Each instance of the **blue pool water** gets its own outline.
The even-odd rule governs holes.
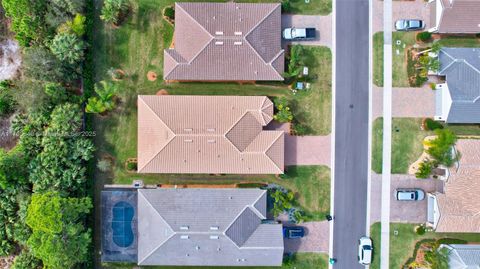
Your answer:
[[[132,222],[134,215],[134,209],[132,205],[126,202],[121,201],[121,202],[116,203],[112,209],[113,216],[112,223],[113,239],[114,243],[121,247],[128,247],[133,243],[134,237],[133,231]]]

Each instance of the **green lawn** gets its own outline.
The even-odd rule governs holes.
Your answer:
[[[421,119],[403,118],[394,118],[392,122],[392,173],[407,173],[410,165],[419,158],[423,151],[423,146],[422,142],[424,138],[433,133],[420,130],[421,123]],[[383,122],[383,118],[378,118],[373,122],[372,141],[372,170],[378,173],[382,173],[382,152]]]
[[[232,268],[259,269],[324,269],[328,268],[328,257],[326,254],[316,253],[296,253],[293,257],[291,262],[287,263],[280,267],[227,267]],[[127,269],[140,268],[133,264],[111,263],[105,263],[102,268],[115,269]],[[143,268],[162,269],[191,269],[194,267],[179,266],[150,266]],[[217,269],[220,267],[195,267],[201,269]]]
[[[329,15],[332,11],[332,0],[311,0],[307,4],[305,0],[289,0],[290,4],[290,9],[285,12],[288,13],[299,14],[310,15]],[[235,2],[246,2],[253,3],[257,2],[272,3],[281,3],[283,0],[239,0]]]
[[[473,234],[463,233],[445,233],[427,232],[423,235],[417,235],[414,230],[415,224],[391,223],[390,226],[390,268],[402,268],[402,266],[407,260],[407,259],[413,255],[413,250],[416,242],[423,239],[437,239],[446,238],[461,239],[473,243],[480,243],[480,233]],[[373,241],[374,248],[376,251],[373,256],[373,261],[370,268],[375,269],[380,269],[380,254],[379,252],[381,248],[380,243],[381,223],[376,223],[371,226],[371,237]],[[393,234],[395,230],[399,232],[397,236]]]
[[[392,32],[392,50],[393,55],[392,60],[392,83],[393,87],[409,87],[407,70],[406,53],[407,49],[415,43],[415,32]],[[383,86],[383,32],[376,32],[373,37],[373,68],[374,84],[381,87]],[[397,41],[401,41],[399,45],[397,45]]]
[[[393,87],[410,87],[408,80],[406,49],[414,45],[416,42],[415,38],[416,34],[415,32],[392,32],[392,48],[393,52],[392,67],[392,81]],[[383,87],[383,32],[376,32],[373,37],[373,83],[378,86]],[[444,37],[438,41],[442,46],[451,47],[480,47],[480,38],[470,37]],[[428,46],[431,44],[423,44],[420,46]],[[401,41],[400,45],[397,45],[397,41]]]
[[[434,132],[430,131],[424,131],[420,129],[421,125],[422,119],[408,118],[393,118],[392,125],[392,173],[408,173],[408,167],[420,157],[423,151],[423,146],[422,142],[425,137],[430,135],[434,135]],[[372,170],[378,173],[382,173],[382,147],[383,125],[383,118],[378,118],[373,122],[372,139]],[[457,136],[462,137],[480,136],[480,125],[443,125],[453,131]]]

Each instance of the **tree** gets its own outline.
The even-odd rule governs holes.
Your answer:
[[[32,156],[33,160],[29,163],[30,175],[30,182],[34,184],[34,190],[41,192],[48,190],[55,190],[67,193],[77,190],[86,180],[85,174],[86,170],[82,162],[87,161],[93,157],[94,147],[92,141],[84,137],[77,136],[82,124],[82,115],[80,107],[76,104],[66,103],[57,106],[51,113],[48,125],[43,132],[43,136],[39,145],[33,145],[38,149],[38,154]]]
[[[28,241],[28,245],[33,255],[42,261],[46,268],[72,268],[77,264],[87,261],[91,242],[91,231],[83,226],[82,222],[93,206],[90,198],[67,198],[61,197],[57,192],[47,192],[43,194],[33,194],[32,199],[27,212],[27,217],[26,221],[32,230],[32,234]]]
[[[451,166],[455,160],[453,157],[452,149],[457,139],[456,135],[449,129],[436,129],[435,132],[437,136],[436,138],[428,142],[428,146],[427,153],[439,163],[447,166]]]
[[[11,30],[16,33],[16,38],[21,46],[25,47],[29,46],[31,42],[38,43],[42,42],[46,35],[46,31],[42,15],[46,8],[45,1],[27,0],[3,0],[2,3],[4,9],[7,17],[11,18]]]
[[[85,25],[86,17],[80,14],[76,14],[74,18],[70,20],[67,21],[58,27],[57,31],[58,33],[62,33],[75,34],[79,37],[82,37],[85,33]]]
[[[9,153],[2,149],[0,149],[0,189],[15,188],[19,188],[24,185],[28,182],[28,171],[26,170],[27,162],[22,152],[17,147],[12,150]]]
[[[11,269],[37,269],[41,268],[41,261],[35,258],[32,254],[28,249],[24,249],[18,256],[16,256],[12,265]]]
[[[4,90],[0,90],[0,116],[4,116],[9,114],[14,111],[15,103],[12,97],[8,91]]]
[[[125,14],[128,10],[129,7],[128,0],[104,0],[104,4],[102,9],[100,18],[107,23],[111,23],[116,25],[118,24],[121,17],[125,15]]]
[[[84,56],[84,50],[86,46],[84,41],[78,38],[75,34],[63,33],[58,33],[54,38],[50,46],[52,52],[59,60],[64,61],[71,65],[74,65],[83,60]]]
[[[98,96],[90,97],[88,100],[85,111],[88,113],[101,113],[112,110],[114,108],[115,104],[114,98],[117,91],[116,85],[110,82],[105,81],[101,81],[100,83],[95,85],[95,91]]]
[[[64,81],[64,69],[62,63],[48,50],[42,47],[33,47],[25,50],[23,62],[23,71],[26,76],[36,80],[51,81],[59,82],[60,81]]]

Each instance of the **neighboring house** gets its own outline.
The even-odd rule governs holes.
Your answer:
[[[428,193],[428,224],[434,228],[436,232],[452,232],[475,233],[480,233],[480,154],[480,140],[472,139],[461,139],[457,141],[456,148],[460,153],[461,157],[458,163],[454,167],[450,168],[450,175],[444,187],[443,193]]]
[[[284,70],[284,51],[281,47],[281,4],[272,4],[234,3],[200,3],[176,2],[175,7],[175,26],[173,42],[173,47],[164,51],[164,79],[180,81],[257,81],[261,80],[276,81],[282,81]]]
[[[268,131],[263,129],[273,118],[273,103],[266,96],[152,96],[138,95],[138,173],[191,173],[214,174],[282,174],[284,167],[284,131]]]
[[[441,244],[438,250],[439,251],[443,252],[445,249],[448,256],[449,264],[449,269],[476,269],[480,268],[480,245],[476,244],[476,245],[453,244],[447,245]]]
[[[435,119],[449,123],[480,123],[480,48],[442,48],[438,55],[440,63],[440,68],[437,74],[445,78],[445,82],[437,84],[436,97],[436,111]]]
[[[267,191],[258,189],[170,189],[138,189],[138,265],[211,266],[281,266],[284,249],[282,229],[282,224],[263,224],[262,220],[267,219]]]
[[[476,0],[429,0],[430,12],[430,24],[433,26],[427,31],[436,33],[455,34],[475,34],[480,33],[480,1]]]

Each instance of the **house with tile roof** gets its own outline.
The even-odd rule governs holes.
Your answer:
[[[444,185],[443,192],[429,193],[427,201],[428,206],[427,223],[437,232],[480,233],[480,154],[480,140],[474,139],[459,139],[455,147],[457,151],[461,153],[461,157],[458,164],[449,169],[449,175]]]
[[[437,75],[444,78],[445,82],[436,84],[435,101],[436,105],[435,114],[435,119],[449,123],[463,123],[467,124],[480,123],[480,48],[443,48],[439,51],[438,56],[440,63],[440,67]]]
[[[284,248],[281,224],[265,224],[261,221],[267,218],[267,191],[258,189],[138,189],[138,265],[205,266],[281,266]]]
[[[178,81],[282,81],[284,70],[284,51],[281,47],[281,5],[277,3],[273,4],[267,3],[202,3],[176,2],[175,7],[175,26],[173,42],[173,47],[164,50],[164,79]]]
[[[480,268],[480,245],[476,244],[467,245],[465,244],[451,244],[447,245],[445,244],[440,245],[438,252],[439,251],[443,252],[444,249],[448,257],[449,269],[476,269]]]
[[[428,31],[430,32],[448,34],[475,34],[480,33],[480,9],[480,1],[476,0],[429,0],[430,18],[430,22],[432,26]]]
[[[168,95],[158,96],[138,95],[138,173],[184,173],[217,174],[282,174],[284,169],[284,131],[262,130],[273,118],[273,103],[268,97],[262,96],[178,96]]]

